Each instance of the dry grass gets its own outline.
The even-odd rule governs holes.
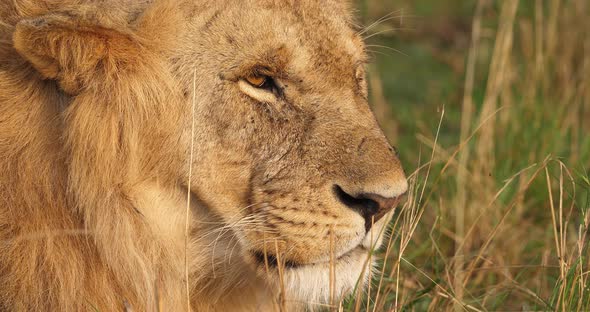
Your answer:
[[[415,161],[405,164],[407,168],[417,168],[410,178],[412,187],[408,201],[393,220],[391,240],[380,252],[385,257],[374,277],[370,293],[357,294],[340,308],[346,311],[491,311],[504,310],[590,311],[590,264],[588,260],[588,236],[590,221],[590,177],[586,170],[590,165],[590,5],[587,0],[480,1],[474,6],[469,49],[459,56],[465,61],[462,96],[438,111],[440,124],[431,124],[412,134],[401,134],[395,112],[409,108],[390,106],[381,85],[387,74],[373,68],[370,72],[375,110],[389,137],[396,141],[408,136],[414,137],[414,146],[404,146],[402,158]],[[374,33],[400,26],[399,18],[371,26]],[[384,1],[372,0],[364,4],[368,15],[377,14]],[[423,153],[431,156],[424,161],[419,155]],[[461,117],[446,119],[445,113]],[[448,139],[441,143],[439,135]]]

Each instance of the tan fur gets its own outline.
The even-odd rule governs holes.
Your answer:
[[[324,280],[310,286],[301,280],[329,275],[330,242],[332,238],[339,298],[351,290],[353,278],[362,278],[361,264],[372,244],[361,215],[338,200],[334,190],[336,184],[349,194],[371,193],[393,198],[404,193],[407,187],[402,168],[378,127],[367,105],[363,66],[366,60],[361,39],[353,32],[349,6],[344,0],[306,1],[142,1],[14,0],[0,4],[0,311],[120,311],[130,307],[135,311],[186,310],[185,252],[189,263],[190,299],[193,311],[267,310],[286,300],[289,307],[303,306],[299,302],[327,300]],[[253,256],[258,251],[298,265],[286,269],[281,279],[276,268],[265,269]],[[281,91],[276,94],[247,85],[246,76],[260,73],[274,78]],[[190,195],[189,242],[185,242],[186,193]],[[392,214],[387,214],[371,230],[376,238]],[[288,291],[279,298],[277,288]]]

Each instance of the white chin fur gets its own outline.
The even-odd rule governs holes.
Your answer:
[[[334,294],[333,302],[337,303],[343,299],[347,295],[354,291],[356,286],[364,289],[368,281],[369,273],[373,268],[375,263],[374,259],[369,259],[369,250],[379,248],[383,241],[384,233],[393,214],[393,210],[376,223],[375,223],[360,245],[336,260],[334,269],[335,273],[335,282],[333,286]],[[330,265],[329,261],[285,270],[284,273],[284,284],[287,301],[292,301],[294,304],[311,308],[318,307],[318,305],[329,303],[331,298]]]
[[[286,296],[286,300],[296,305],[304,306],[312,308],[319,305],[329,303],[331,298],[330,266],[330,262],[325,262],[284,270],[284,284]],[[369,265],[368,258],[368,251],[362,247],[358,247],[344,255],[334,262],[334,268],[335,273],[333,286],[334,294],[333,302],[338,302],[353,291],[357,285],[362,288],[366,283],[369,275],[369,271],[373,266],[373,260]]]

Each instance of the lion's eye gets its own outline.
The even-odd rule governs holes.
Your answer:
[[[256,75],[251,75],[245,78],[252,86],[259,88],[263,86],[266,82],[268,77],[264,76]]]
[[[251,85],[256,88],[263,89],[265,89],[269,91],[274,91],[275,84],[272,78],[268,76],[253,74],[255,75],[250,75],[244,78]]]
[[[268,103],[276,101],[277,97],[278,97],[280,92],[275,81],[272,77],[266,75],[260,74],[252,74],[241,78],[238,84],[242,92],[257,100],[261,102],[268,102]]]

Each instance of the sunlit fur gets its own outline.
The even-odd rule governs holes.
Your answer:
[[[335,184],[350,194],[373,193],[388,197],[400,196],[407,188],[403,170],[369,110],[363,68],[366,61],[362,41],[353,29],[349,5],[345,0],[143,1],[13,0],[0,4],[0,311],[72,311],[93,310],[182,311],[189,305],[196,311],[263,311],[281,305],[296,308],[340,299],[366,280],[368,251],[380,243],[382,230],[392,213],[379,220],[368,234],[361,214],[340,202],[334,192]],[[243,80],[252,74],[272,76],[279,90],[259,90]],[[278,269],[257,263],[254,255],[261,252],[297,266]],[[335,268],[335,285],[330,285],[330,267]]]

